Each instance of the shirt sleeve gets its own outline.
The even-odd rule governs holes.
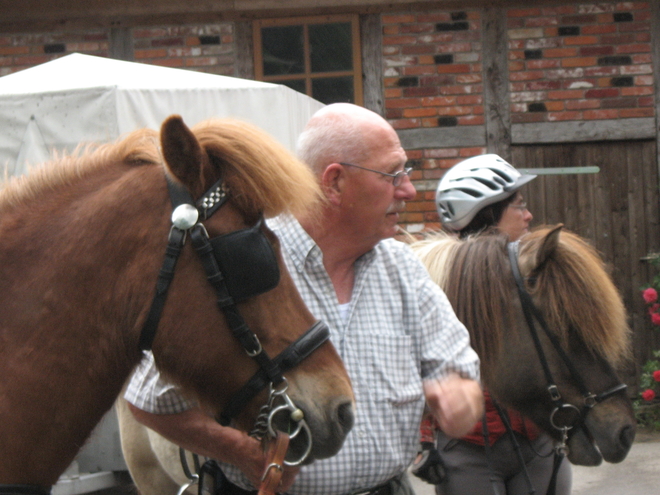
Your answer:
[[[480,380],[479,357],[470,345],[470,337],[466,328],[458,319],[450,303],[442,289],[431,279],[423,265],[410,250],[406,250],[414,258],[409,262],[414,271],[414,278],[417,282],[418,301],[421,318],[422,335],[420,345],[421,349],[422,375],[423,379],[442,378],[454,373],[463,377],[476,380]]]
[[[178,387],[164,380],[157,369],[154,360],[153,355],[150,351],[145,353],[144,357],[135,370],[128,384],[124,397],[128,402],[145,411],[156,414],[173,414],[183,412],[196,406],[196,403],[185,398],[181,393]]]

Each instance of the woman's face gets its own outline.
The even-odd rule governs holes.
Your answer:
[[[528,210],[521,193],[517,192],[514,199],[505,209],[500,220],[497,225],[498,229],[509,236],[510,241],[516,241],[525,233],[529,230],[529,224],[533,218],[532,213]]]

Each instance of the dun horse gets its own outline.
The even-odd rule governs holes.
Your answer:
[[[558,227],[539,229],[524,236],[519,243],[507,244],[504,237],[492,235],[477,236],[463,240],[443,235],[416,242],[412,246],[435,280],[445,291],[459,318],[470,331],[472,345],[480,356],[483,383],[498,401],[523,413],[559,442],[567,441],[568,458],[573,464],[598,465],[604,460],[615,463],[625,459],[634,439],[636,424],[631,403],[613,369],[629,356],[629,329],[623,304],[597,253],[583,239]]]
[[[0,408],[0,493],[46,493],[73,459],[102,415],[109,409],[146,348],[151,348],[162,372],[200,402],[211,414],[219,415],[241,387],[261,370],[244,348],[260,341],[260,359],[272,359],[286,374],[290,399],[302,410],[313,444],[309,458],[330,456],[338,451],[352,422],[353,395],[343,363],[327,338],[327,328],[309,313],[286,270],[277,239],[260,220],[288,209],[294,212],[312,207],[319,196],[312,174],[267,135],[249,125],[231,120],[205,122],[190,130],[174,115],[163,124],[159,140],[156,131],[137,131],[120,142],[77,157],[65,158],[8,184],[0,194]],[[236,416],[235,425],[250,429],[261,405],[267,400],[265,390]],[[207,281],[209,263],[228,267],[226,285]],[[259,278],[250,280],[249,269],[255,263],[267,266],[270,286],[263,287]],[[201,262],[192,244],[206,243],[208,234],[214,257]],[[232,333],[236,319],[248,325],[240,342]],[[257,249],[271,257],[246,261],[240,257]],[[247,275],[240,271],[232,281],[228,275],[234,263],[247,268]],[[190,198],[172,213],[174,197]],[[300,363],[290,363],[291,353],[309,356]],[[222,236],[235,231],[247,233],[239,238]],[[218,257],[217,249],[231,258]],[[195,208],[193,199],[204,198]]]

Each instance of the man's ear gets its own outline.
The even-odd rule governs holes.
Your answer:
[[[320,185],[323,191],[324,195],[332,204],[336,205],[340,204],[346,176],[344,168],[339,163],[332,163],[325,168],[321,175]]]

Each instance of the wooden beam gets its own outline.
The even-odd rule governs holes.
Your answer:
[[[482,42],[484,102],[487,148],[489,152],[497,154],[507,160],[511,160],[511,128],[508,59],[508,46],[506,9],[490,7],[483,10],[482,27]]]
[[[234,24],[235,31],[234,36],[236,51],[235,76],[246,79],[254,79],[254,56],[253,31],[252,22],[246,21],[241,21]]]
[[[651,38],[652,54],[653,72],[655,84],[655,120],[654,125],[656,145],[656,163],[660,172],[660,1],[651,2]]]
[[[134,42],[131,28],[121,27],[114,27],[109,29],[109,57],[115,59],[129,61],[134,61]]]
[[[493,0],[363,0],[298,0],[294,2],[284,2],[280,0],[201,0],[186,2],[178,0],[25,0],[21,2],[10,0],[0,0],[0,34],[17,33],[57,32],[80,29],[141,26],[169,24],[176,25],[245,20],[260,18],[346,13],[369,14],[437,9],[452,10],[464,10],[468,8],[479,8],[493,4]],[[497,6],[524,6],[529,4],[529,0],[499,0]],[[567,0],[535,0],[535,5],[548,5],[571,3]]]
[[[363,102],[365,107],[383,116],[385,115],[385,109],[383,81],[382,31],[381,14],[368,14],[360,16],[360,23],[362,55],[363,97]]]
[[[397,132],[401,141],[403,148],[408,150],[413,149],[438,148],[451,147],[463,147],[486,146],[485,130],[485,126],[458,126],[456,127],[446,127],[426,128],[399,130]]]
[[[561,143],[593,141],[631,140],[646,139],[656,139],[656,118],[638,118],[603,120],[532,123],[511,125],[512,144],[520,144]]]

